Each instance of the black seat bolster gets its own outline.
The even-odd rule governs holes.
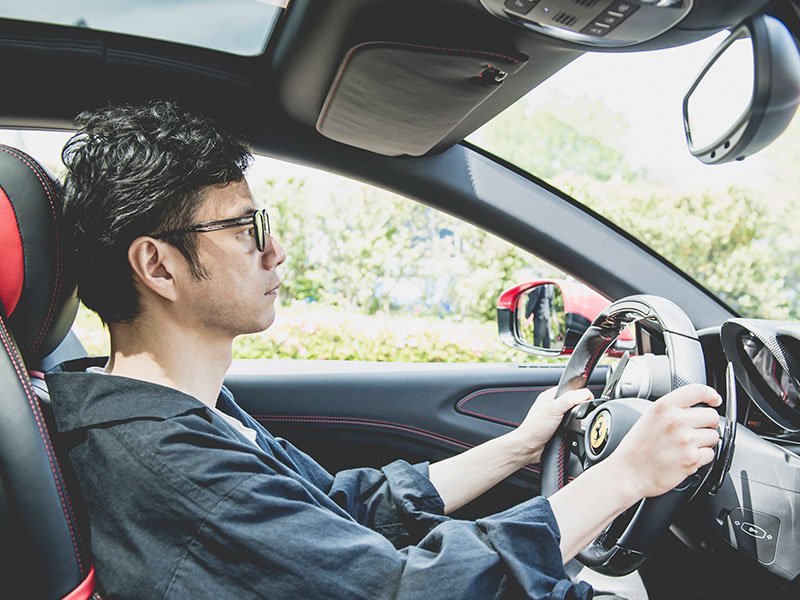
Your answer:
[[[50,439],[47,418],[29,380],[22,360],[3,320],[0,316],[0,415],[0,474],[2,478],[3,514],[0,525],[7,528],[7,535],[3,538],[0,558],[4,595],[23,598],[60,599],[75,591],[93,572],[88,550],[87,529],[81,527],[75,509],[80,506],[76,487],[65,480],[65,473]]]

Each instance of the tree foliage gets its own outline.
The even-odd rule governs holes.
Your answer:
[[[559,114],[580,111],[571,122],[580,123],[580,130],[540,108],[533,108],[529,102],[521,101],[474,134],[471,140],[551,183],[620,226],[698,281],[743,316],[780,319],[800,318],[800,298],[796,292],[800,281],[800,245],[791,229],[798,216],[796,189],[775,185],[775,181],[754,181],[749,185],[713,186],[664,180],[645,169],[629,166],[633,155],[626,147],[625,134],[629,127],[624,116],[593,100],[560,98],[572,108],[559,107]],[[776,144],[776,180],[797,184],[800,161],[795,147],[800,124],[797,120]],[[592,132],[602,130],[613,138],[613,148],[599,141]],[[765,196],[765,183],[780,191],[777,198]]]
[[[329,180],[325,186],[304,178],[273,179],[265,181],[259,193],[266,196],[275,235],[287,249],[287,261],[281,268],[283,283],[280,300],[285,304],[299,301],[314,302],[369,314],[377,311],[448,316],[494,322],[496,300],[503,290],[528,278],[558,275],[555,270],[533,256],[475,227],[423,205],[382,190],[344,179]]]
[[[754,191],[736,186],[721,189],[677,190],[643,184],[632,185],[628,182],[598,182],[584,178],[573,178],[568,181],[559,181],[561,188],[578,198],[591,198],[592,208],[614,220],[621,227],[658,252],[672,259],[673,263],[703,285],[716,292],[718,296],[740,314],[770,318],[786,318],[790,311],[791,295],[780,267],[775,262],[769,243],[762,236],[771,234],[778,226],[777,221]]]

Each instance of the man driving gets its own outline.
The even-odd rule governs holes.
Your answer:
[[[79,115],[76,135],[65,145],[64,217],[79,298],[102,317],[109,330],[112,350],[103,367],[77,362],[47,376],[57,427],[67,446],[89,513],[91,541],[99,583],[111,597],[130,598],[500,598],[590,598],[589,584],[570,581],[562,567],[623,511],[641,499],[665,493],[714,458],[720,398],[712,388],[686,385],[656,401],[609,457],[548,498],[536,497],[496,515],[469,522],[447,516],[525,465],[537,462],[565,412],[592,396],[586,389],[555,397],[554,389],[540,395],[519,428],[438,463],[412,465],[400,459],[380,469],[352,469],[333,475],[287,441],[276,438],[238,407],[222,381],[232,361],[232,340],[238,335],[263,331],[273,323],[284,250],[271,234],[268,212],[256,205],[244,176],[251,157],[246,143],[206,118],[184,112],[172,102],[155,102],[136,107],[108,107]]]

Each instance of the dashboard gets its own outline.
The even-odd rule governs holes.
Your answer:
[[[737,318],[728,320],[722,326],[698,331],[706,366],[706,382],[718,390],[725,400],[734,399],[737,414],[732,453],[727,454],[720,443],[716,464],[687,507],[671,526],[672,532],[688,546],[699,551],[744,554],[762,568],[787,582],[800,577],[800,323]],[[671,362],[660,329],[645,320],[636,324],[637,355],[617,364],[623,372],[608,378],[615,380],[613,397],[656,399],[671,389]],[[726,385],[726,372],[731,364],[736,384]],[[720,432],[727,430],[726,418],[720,418]],[[721,413],[731,416],[726,405]],[[724,472],[728,459],[730,468]]]
[[[702,491],[690,503],[691,518],[677,520],[671,530],[690,546],[701,548],[731,547],[757,561],[763,568],[787,581],[800,576],[800,366],[800,324],[752,319],[731,319],[719,327],[699,332],[706,358],[709,383],[725,395],[719,374],[731,362],[736,376],[739,417],[730,469],[717,493]]]
[[[747,319],[731,319],[721,327],[721,341],[726,358],[733,363],[737,371],[737,379],[762,415],[767,416],[768,422],[753,415],[751,426],[758,431],[782,435],[800,432],[800,341],[800,325],[793,323]],[[789,440],[795,436],[788,435]]]

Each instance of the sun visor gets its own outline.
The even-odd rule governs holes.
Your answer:
[[[351,48],[344,56],[326,98],[316,124],[317,131],[331,139],[384,155],[422,155],[429,151],[478,106],[498,90],[505,80],[524,66],[529,57],[516,53],[491,52],[394,42],[363,42]]]

